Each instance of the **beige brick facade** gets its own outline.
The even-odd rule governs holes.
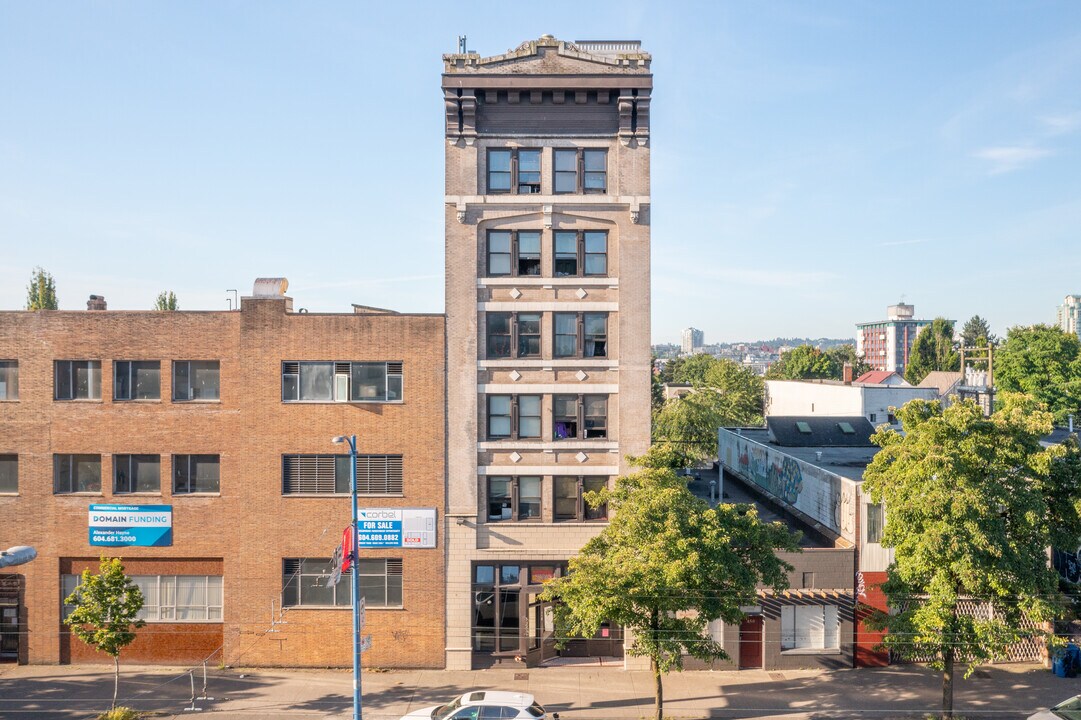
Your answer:
[[[61,624],[61,576],[95,566],[99,552],[123,558],[130,575],[217,575],[223,577],[223,608],[220,622],[149,623],[125,656],[134,661],[189,663],[207,657],[235,665],[348,666],[352,663],[350,608],[282,607],[284,558],[329,558],[350,518],[349,495],[286,495],[283,491],[283,454],[341,454],[331,437],[356,433],[359,453],[402,455],[403,494],[362,496],[361,507],[427,507],[441,514],[444,503],[444,318],[437,315],[357,314],[293,314],[288,298],[244,298],[241,310],[232,312],[0,312],[0,359],[19,361],[19,399],[0,403],[0,453],[18,456],[18,492],[0,496],[0,548],[24,544],[38,548],[36,561],[0,572],[0,594],[18,600],[22,622],[19,652],[21,662],[50,663],[107,659],[68,637]],[[363,557],[402,559],[402,608],[368,608],[365,633],[373,636],[372,649],[364,655],[365,666],[439,668],[444,664],[444,538],[440,532],[436,549],[364,550]],[[283,361],[402,362],[403,398],[400,402],[282,402]],[[91,548],[88,537],[89,504],[171,505],[174,537],[170,547]],[[220,402],[172,402],[172,362],[217,359],[220,369]],[[220,493],[174,494],[169,460],[175,453],[220,455]],[[54,360],[100,360],[102,400],[54,401]],[[126,360],[160,360],[160,400],[113,401],[113,364]],[[53,494],[54,454],[101,454],[101,492]],[[112,481],[113,454],[160,454],[160,492],[115,494]]]
[[[628,471],[627,456],[643,453],[649,445],[650,281],[649,58],[635,43],[570,44],[545,36],[501,57],[481,58],[474,54],[444,56],[443,89],[447,108],[446,147],[446,286],[448,394],[447,668],[462,669],[503,661],[537,664],[552,651],[544,632],[544,608],[529,606],[539,587],[530,574],[531,562],[544,572],[570,558],[604,524],[556,518],[554,477],[580,476],[613,478]],[[604,357],[554,357],[554,313],[607,313],[607,351]],[[487,315],[498,312],[540,314],[540,351],[531,357],[490,357],[486,335]],[[490,396],[540,396],[539,436],[519,439],[490,438],[487,409]],[[606,231],[607,272],[587,275],[580,264],[572,276],[556,272],[554,237],[560,231]],[[497,192],[488,186],[490,149],[539,150],[539,183],[534,192]],[[491,272],[488,243],[491,231],[541,232],[538,274]],[[603,188],[596,192],[556,193],[556,150],[607,150]],[[554,416],[555,396],[583,394],[607,397],[606,437],[560,437],[566,428]],[[540,478],[539,513],[530,519],[492,520],[488,495],[492,478]],[[511,574],[494,590],[483,581],[488,568]],[[600,654],[614,653],[610,643],[600,643]],[[578,164],[579,187],[586,168]]]

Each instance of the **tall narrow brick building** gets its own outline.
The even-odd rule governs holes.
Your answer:
[[[443,88],[446,112],[446,290],[448,399],[447,500],[447,668],[463,669],[510,661],[535,666],[555,655],[550,610],[535,599],[544,581],[565,572],[566,561],[606,523],[606,509],[584,505],[582,493],[609,484],[628,470],[627,456],[643,453],[649,445],[650,295],[650,57],[637,42],[565,42],[545,35],[502,55],[484,58],[472,52],[444,55]],[[622,657],[622,633],[619,627],[603,627],[596,638],[573,643],[563,653]]]

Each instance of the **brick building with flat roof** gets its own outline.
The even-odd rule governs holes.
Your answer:
[[[123,657],[136,662],[190,663],[202,660],[248,665],[347,666],[351,663],[350,580],[328,588],[329,559],[350,519],[348,455],[331,438],[356,433],[359,442],[358,482],[362,510],[417,508],[403,530],[433,547],[394,547],[394,536],[378,538],[363,551],[359,569],[367,610],[365,633],[373,636],[365,665],[438,668],[444,666],[444,557],[442,521],[444,502],[444,317],[370,311],[336,314],[294,313],[283,282],[261,282],[238,311],[206,312],[56,311],[0,312],[0,366],[5,380],[0,398],[0,547],[32,545],[38,559],[0,572],[0,646],[7,657],[26,663],[101,661],[105,658],[69,635],[62,623],[62,602],[84,568],[96,568],[99,555],[119,556],[144,591],[146,624]],[[124,529],[133,505],[153,528]]]
[[[566,561],[608,521],[604,508],[587,508],[581,496],[630,471],[626,456],[644,453],[650,442],[650,141],[651,56],[635,41],[566,42],[546,35],[493,58],[470,52],[444,55],[446,287],[448,351],[448,547],[447,668],[466,669],[504,662],[537,665],[556,655],[550,608],[536,598],[544,582],[566,570]],[[562,654],[623,657],[622,630],[605,625],[596,638],[571,641]]]

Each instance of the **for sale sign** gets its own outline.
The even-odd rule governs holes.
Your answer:
[[[358,547],[407,548],[436,548],[436,512],[435,508],[360,508],[358,512]]]

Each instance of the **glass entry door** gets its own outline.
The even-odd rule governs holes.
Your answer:
[[[536,599],[546,582],[562,575],[565,570],[564,563],[523,563],[474,565],[473,571],[472,594],[473,599],[472,646],[478,665],[505,660],[522,660],[528,665],[534,665],[556,655],[554,632],[550,603],[542,603]]]
[[[475,567],[473,590],[473,647],[474,651],[514,656],[521,653],[521,632],[522,622],[520,602],[519,569],[518,565],[479,565]]]

